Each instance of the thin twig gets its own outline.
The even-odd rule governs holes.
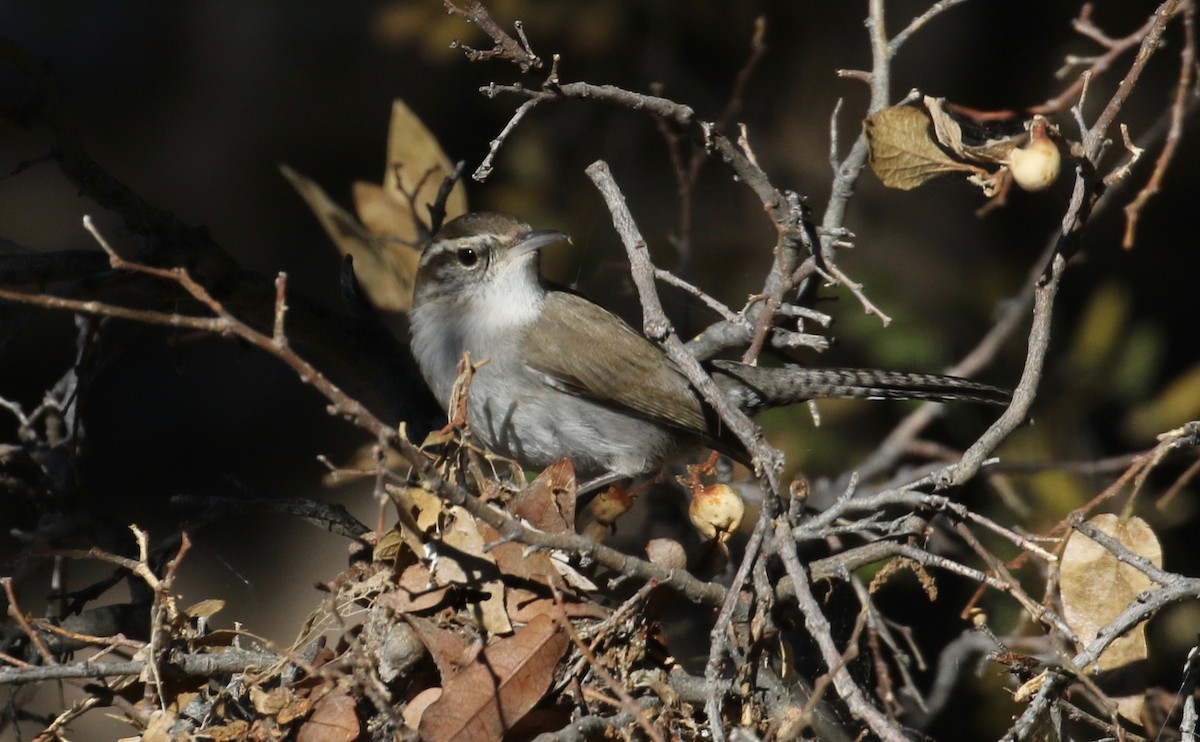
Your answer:
[[[871,704],[846,667],[832,637],[829,624],[809,585],[809,578],[796,553],[796,546],[785,524],[779,522],[776,526],[774,545],[795,588],[795,598],[803,615],[808,633],[816,642],[832,679],[834,687],[853,715],[866,723],[877,737],[886,742],[902,742],[908,738],[901,728]]]
[[[758,434],[758,428],[749,417],[723,395],[696,358],[687,351],[666,318],[654,284],[654,268],[649,259],[646,243],[637,227],[620,191],[604,161],[596,161],[585,170],[604,197],[631,264],[631,273],[638,290],[643,310],[643,329],[647,337],[661,345],[671,360],[676,364],[752,456],[759,476],[763,477],[766,491],[779,493],[779,473],[783,464],[782,454],[765,443]]]
[[[478,182],[482,182],[488,178],[493,170],[494,159],[508,137],[515,129],[517,125],[524,116],[538,104],[539,98],[531,98],[522,103],[499,134],[489,143],[488,153],[472,175],[473,179]]]

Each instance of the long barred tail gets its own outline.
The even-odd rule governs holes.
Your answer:
[[[1000,388],[952,376],[867,369],[811,369],[799,367],[763,368],[727,361],[713,361],[714,377],[725,393],[747,412],[819,398],[902,399],[948,402],[958,401],[1002,405],[1009,404],[1011,392]]]

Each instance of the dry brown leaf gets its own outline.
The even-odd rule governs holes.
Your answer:
[[[564,458],[547,467],[526,487],[514,497],[510,509],[514,515],[524,519],[540,531],[551,533],[573,533],[575,529],[576,476],[570,460]]]
[[[401,548],[404,544],[406,539],[405,531],[398,523],[382,535],[374,546],[372,554],[372,560],[378,562],[393,562],[400,553]]]
[[[1029,192],[1043,190],[1056,180],[1061,168],[1061,157],[1056,141],[1062,141],[1061,135],[1043,116],[1036,116],[1024,123],[1024,130],[1001,134],[953,115],[945,99],[925,96],[921,105],[904,105],[883,109],[867,119],[864,125],[870,147],[872,169],[886,186],[908,190],[936,176],[951,172],[962,172],[989,197],[1006,192],[1010,179]]]
[[[439,522],[443,507],[442,501],[434,495],[420,488],[385,485],[385,489],[396,506],[398,520],[397,524],[380,538],[373,552],[373,560],[378,561],[391,561],[400,553],[400,545],[407,546],[412,555],[418,558],[425,558],[425,535],[432,531]]]
[[[925,96],[924,102],[933,126],[934,133],[938,142],[962,159],[981,163],[1000,164],[1006,163],[1012,150],[1025,138],[1024,134],[993,138],[978,144],[969,144],[964,142],[962,129],[959,123],[944,110],[945,99]]]
[[[414,730],[418,728],[422,717],[426,709],[436,701],[442,694],[442,688],[435,687],[422,690],[406,703],[401,713],[405,725]]]
[[[512,619],[519,622],[528,622],[540,615],[549,613],[553,610],[554,600],[531,590],[518,587],[510,587],[506,594],[506,601],[509,614]]]
[[[456,583],[465,584],[478,582],[479,577],[478,570],[468,562],[476,559],[491,565],[495,564],[494,557],[484,551],[485,541],[480,533],[477,522],[464,508],[455,506],[447,509],[440,539],[440,543],[452,548],[447,549],[435,544],[437,557],[433,562],[433,572],[435,581],[439,584]],[[455,551],[470,559],[456,559]]]
[[[278,687],[267,691],[258,686],[252,686],[249,690],[250,700],[255,710],[261,715],[275,715],[288,706],[292,699],[293,695],[291,690],[285,687]]]
[[[1121,562],[1110,551],[1078,531],[1074,531],[1067,540],[1060,564],[1060,590],[1065,620],[1085,644],[1094,641],[1100,629],[1109,624],[1135,600],[1140,593],[1153,589],[1155,585],[1142,571]],[[1097,664],[1101,675],[1097,682],[1114,700],[1122,716],[1140,723],[1146,685],[1144,662],[1147,656],[1144,622],[1115,640],[1101,656]],[[1122,519],[1113,514],[1101,514],[1087,521],[1098,530],[1114,538],[1132,552],[1141,556],[1157,566],[1162,564],[1161,547],[1149,524],[1137,517]]]
[[[285,166],[280,169],[309,205],[341,254],[352,256],[359,284],[376,307],[388,311],[406,312],[411,306],[413,284],[422,244],[418,221],[427,229],[430,223],[427,206],[433,203],[444,179],[454,168],[433,135],[402,101],[395,100],[389,127],[388,155],[383,186],[362,182],[354,183],[353,194],[361,223],[334,202],[319,185]],[[452,189],[445,204],[446,220],[465,213],[467,208],[465,190],[460,180]]]
[[[354,742],[359,736],[361,729],[356,713],[356,701],[344,692],[338,691],[325,696],[316,702],[311,717],[300,726],[296,738],[297,742]]]
[[[429,225],[429,216],[426,206],[434,201],[444,179],[452,173],[453,165],[434,136],[419,118],[402,100],[395,99],[393,105],[389,128],[387,162],[382,190],[394,202],[408,206],[410,200],[417,205],[419,217],[424,224]],[[467,202],[464,185],[459,180],[450,192],[445,205],[447,221],[467,212]],[[360,216],[371,231],[382,235],[405,237],[405,232],[392,231],[391,222],[382,222],[377,231],[373,220],[360,211]],[[394,227],[407,226],[411,229],[411,221]]]
[[[423,611],[439,606],[445,601],[450,588],[449,586],[436,586],[431,583],[428,569],[425,564],[417,563],[408,566],[401,572],[396,589],[379,595],[376,599],[377,603],[387,607],[399,614]]]
[[[252,686],[249,691],[251,702],[256,712],[263,716],[275,717],[279,724],[286,725],[296,719],[306,717],[313,707],[313,703],[310,698],[297,696],[290,687],[277,687],[268,691],[256,686]]]
[[[444,507],[444,501],[432,493],[418,487],[399,487],[387,485],[386,490],[399,509],[414,520],[417,528],[422,534],[431,532],[439,523]]]
[[[565,632],[549,616],[541,615],[510,637],[497,640],[485,648],[477,661],[444,683],[443,694],[422,716],[419,730],[422,737],[437,742],[444,740],[462,740],[466,742],[481,742],[501,739],[504,732],[515,724],[538,702],[549,687],[558,661],[566,651],[569,641]]]
[[[459,673],[466,665],[474,660],[482,647],[482,642],[469,642],[463,631],[443,628],[434,621],[423,617],[406,614],[402,617],[416,632],[422,643],[426,648],[438,669],[443,681]]]
[[[476,523],[480,533],[487,542],[497,544],[488,552],[494,559],[502,575],[531,581],[561,589],[566,589],[548,555],[543,551],[536,551],[529,553],[524,545],[510,541],[501,541],[499,532],[486,523]]]
[[[296,697],[294,696],[289,704],[278,712],[276,719],[280,725],[288,725],[292,722],[308,715],[312,709],[314,704],[311,698],[307,697]]]
[[[210,631],[202,636],[196,637],[190,640],[192,646],[196,648],[205,647],[228,647],[233,645],[243,637],[242,633],[238,631],[226,629],[217,629]]]
[[[372,234],[382,236],[388,235],[395,236],[408,235],[408,243],[415,244],[419,237],[415,232],[412,213],[406,203],[402,204],[391,198],[386,190],[380,185],[357,180],[351,188],[357,213],[364,226]],[[405,264],[410,253],[419,258],[419,251],[403,251]],[[417,260],[413,260],[410,267],[415,275]],[[427,225],[429,220],[426,218],[421,221]]]
[[[507,592],[506,600],[510,618],[519,622],[528,622],[540,615],[553,615],[560,612],[572,618],[580,617],[602,620],[611,615],[610,611],[593,602],[583,601],[563,600],[561,605],[553,598],[540,595],[532,591],[510,587]]]
[[[159,709],[152,712],[140,738],[136,738],[141,742],[172,742],[173,738],[170,732],[172,726],[177,720],[175,715],[166,711]]]
[[[462,507],[453,507],[448,510],[449,521],[443,530],[441,542],[453,549],[439,549],[437,558],[434,562],[434,579],[441,584],[451,582],[465,584],[481,592],[485,597],[478,602],[478,618],[489,634],[507,634],[513,632],[504,607],[504,585],[497,572],[489,569],[489,574],[482,574],[479,569],[480,563],[494,567],[496,563],[493,555],[484,549],[486,542],[480,532],[479,523]],[[456,558],[456,551],[467,559]]]
[[[332,200],[316,182],[283,165],[280,170],[306,202],[341,254],[353,256],[355,274],[361,286],[376,307],[390,311],[406,311],[410,307],[415,265],[420,253],[419,247],[412,245],[391,244],[383,237],[371,234],[356,218]]]
[[[244,720],[237,720],[225,724],[207,727],[203,730],[205,738],[216,742],[239,742],[246,739],[250,730],[250,723]]]
[[[486,597],[478,600],[479,619],[485,629],[490,635],[511,634],[514,629],[507,613],[505,602],[505,593],[507,588],[499,578],[482,584],[480,589]]]
[[[905,190],[914,188],[937,176],[953,172],[974,172],[974,168],[956,161],[936,144],[930,134],[931,120],[925,112],[913,106],[903,105],[883,109],[865,119],[864,128],[870,148],[870,163],[873,171],[885,186]]]
[[[208,599],[199,602],[191,606],[185,610],[185,614],[192,618],[210,618],[224,608],[225,602],[219,599]]]
[[[379,251],[377,259],[389,267],[388,273],[373,275],[357,274],[361,285],[376,307],[396,311],[407,311],[411,306],[411,292],[419,259],[422,236],[417,227],[418,220],[425,230],[431,223],[428,206],[433,203],[443,182],[453,171],[452,164],[431,132],[403,101],[396,99],[393,104],[389,130],[386,168],[382,186],[360,181],[353,184],[353,195],[359,218],[371,234],[385,239],[372,242],[370,247]],[[466,212],[467,205],[464,185],[459,181],[454,186],[445,202],[445,219],[451,219]]]

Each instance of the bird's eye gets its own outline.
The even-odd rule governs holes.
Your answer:
[[[461,265],[469,268],[474,266],[478,263],[479,257],[478,253],[473,248],[461,248],[457,250],[457,257]]]

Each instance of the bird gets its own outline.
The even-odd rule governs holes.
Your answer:
[[[535,230],[516,216],[492,212],[470,212],[445,223],[424,249],[417,267],[410,321],[411,349],[426,382],[444,409],[449,405],[464,353],[479,364],[472,378],[465,408],[470,429],[489,451],[514,460],[527,470],[540,470],[560,459],[570,459],[579,478],[634,478],[663,468],[690,448],[703,444],[748,464],[748,454],[674,362],[662,350],[613,313],[574,292],[551,285],[540,276],[539,255],[543,246],[570,239],[558,230]],[[817,398],[885,398],[1006,404],[1010,395],[1004,389],[952,376],[854,368],[765,367],[715,359],[706,366],[721,392],[747,414]]]

